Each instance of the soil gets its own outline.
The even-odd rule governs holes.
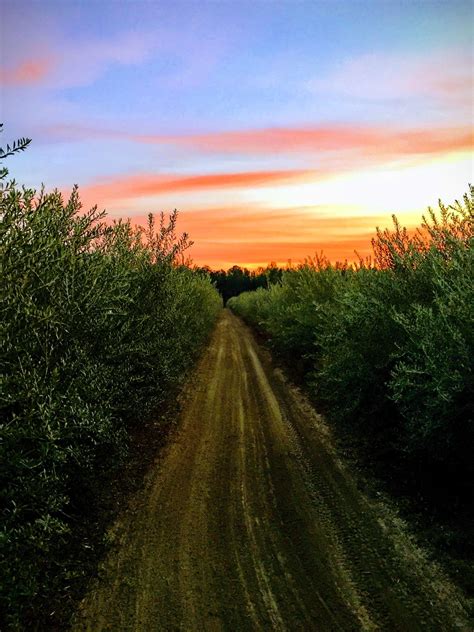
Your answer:
[[[405,524],[384,500],[367,496],[358,486],[356,477],[339,456],[328,428],[298,389],[290,385],[247,327],[228,310],[224,310],[208,347],[189,382],[178,428],[149,475],[146,485],[108,535],[114,546],[77,614],[74,631],[186,631],[306,631],[428,631],[473,630],[463,596],[417,544]]]

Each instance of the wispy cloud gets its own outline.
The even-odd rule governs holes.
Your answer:
[[[88,203],[97,203],[102,206],[111,201],[153,196],[173,192],[184,192],[217,189],[238,189],[265,186],[276,183],[286,184],[291,182],[306,181],[315,177],[316,172],[307,170],[280,170],[276,171],[261,171],[189,175],[151,174],[140,174],[129,176],[109,178],[81,188],[81,198]]]
[[[356,125],[335,126],[331,124],[313,127],[297,128],[280,128],[229,132],[169,138],[168,142],[187,145],[201,150],[228,153],[270,153],[274,152],[314,154],[325,152],[357,150],[361,153],[388,157],[462,150],[473,146],[473,131],[467,127],[422,129],[411,129],[371,127]],[[160,142],[159,137],[147,136],[134,136],[135,140],[143,142]]]
[[[0,75],[5,85],[26,85],[29,81],[23,80],[34,76],[35,85],[46,90],[54,90],[91,85],[113,68],[140,67],[149,62],[147,82],[142,89],[147,89],[166,86],[170,89],[196,86],[212,71],[228,46],[225,36],[217,34],[212,38],[204,39],[204,33],[196,32],[192,25],[183,24],[178,27],[168,28],[161,24],[142,24],[137,28],[127,28],[113,29],[99,36],[82,31],[77,33],[77,38],[65,37],[51,15],[43,26],[44,32],[38,34],[28,26],[25,44],[21,47],[16,46],[16,41],[12,38],[11,29],[6,28],[7,40],[3,43],[4,55]],[[49,62],[47,67],[42,61],[45,57]]]
[[[306,85],[310,91],[319,95],[327,95],[331,94],[370,101],[378,100],[387,101],[394,100],[435,99],[466,104],[471,102],[473,85],[473,50],[452,48],[424,53],[391,53],[383,51],[346,58],[331,69],[323,76],[309,80]]]
[[[16,86],[35,85],[42,82],[52,71],[54,66],[54,62],[49,56],[41,59],[35,59],[23,61],[11,67],[4,67],[0,68],[0,85],[7,86]]]
[[[347,177],[356,178],[356,184],[352,180],[349,188],[356,189],[362,172],[373,180],[366,191],[358,191],[358,197],[367,203],[371,198],[367,191],[377,191],[377,198],[381,188],[375,185],[385,180],[379,169],[389,169],[391,174],[396,169],[414,169],[417,165],[432,164],[434,159],[443,161],[443,170],[447,173],[445,161],[449,155],[457,156],[459,152],[466,152],[473,147],[473,132],[465,128],[422,130],[382,130],[378,128],[358,128],[349,126],[345,128],[324,127],[303,129],[267,130],[205,135],[220,147],[247,147],[250,154],[261,154],[263,166],[267,155],[283,154],[288,146],[296,153],[295,144],[301,147],[298,163],[309,167],[279,168],[261,168],[222,172],[218,166],[222,159],[213,160],[212,170],[205,169],[200,173],[141,172],[100,178],[81,186],[81,195],[87,206],[95,204],[126,213],[129,206],[135,214],[154,197],[160,205],[188,208],[204,204],[241,204],[246,200],[270,200],[270,206],[275,207],[295,203],[314,204],[323,193],[321,186],[326,182],[326,189],[335,178],[338,182],[338,188],[347,189]],[[196,136],[181,137],[183,142],[194,143]],[[171,142],[175,137],[163,136],[164,142]],[[119,132],[118,137],[123,139],[129,132]],[[74,128],[74,133],[83,134],[85,130]],[[224,150],[215,149],[216,155],[225,154]],[[115,131],[103,132],[114,137]],[[337,199],[337,190],[330,194]],[[345,197],[350,200],[351,195],[346,192]],[[199,143],[204,139],[200,134]]]
[[[44,130],[49,136],[71,140],[81,140],[89,138],[106,138],[148,144],[183,146],[201,151],[222,154],[232,153],[239,154],[270,154],[277,152],[288,154],[300,154],[315,155],[322,152],[348,151],[357,150],[363,154],[393,157],[401,157],[405,155],[428,154],[467,150],[472,148],[474,141],[472,129],[467,126],[420,128],[412,128],[353,125],[326,125],[215,132],[200,134],[169,135],[165,134],[139,133],[87,126],[60,124],[48,127]]]
[[[0,68],[0,79],[2,84],[6,86],[30,86],[56,89],[87,85],[100,77],[110,68],[114,66],[123,66],[139,64],[149,58],[153,49],[153,43],[150,37],[140,33],[127,32],[108,40],[91,40],[82,43],[78,42],[74,45],[68,44],[60,51],[55,49],[50,45],[43,45],[32,52],[30,58],[22,58]]]
[[[146,33],[129,31],[117,34],[109,39],[92,39],[82,43],[78,42],[75,46],[68,45],[63,48],[55,71],[49,78],[50,82],[54,88],[81,86],[91,84],[106,73],[110,68],[124,66],[133,66],[138,65],[150,58],[156,46],[151,35]]]

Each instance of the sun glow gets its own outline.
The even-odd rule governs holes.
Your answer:
[[[436,205],[439,197],[446,203],[452,203],[467,187],[473,176],[473,158],[471,153],[464,152],[447,155],[437,159],[415,164],[389,164],[378,167],[335,176],[329,179],[301,184],[256,189],[243,193],[247,202],[252,202],[275,209],[291,207],[315,207],[317,213],[319,208],[326,206],[331,213],[345,213],[349,210],[351,215],[375,215],[397,213],[412,216],[416,222],[428,206]]]

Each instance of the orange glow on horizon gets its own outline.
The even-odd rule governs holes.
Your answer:
[[[208,265],[213,269],[229,268],[235,265],[252,269],[265,266],[272,262],[285,267],[290,260],[294,266],[303,263],[306,259],[322,252],[333,263],[340,261],[357,261],[355,250],[363,257],[371,253],[371,238],[375,235],[375,230],[356,239],[350,238],[345,240],[325,241],[310,241],[296,244],[292,242],[276,242],[269,244],[254,243],[242,244],[234,243],[224,244],[216,242],[196,243],[190,251],[190,256],[196,265]],[[290,258],[287,253],[293,254]]]
[[[418,156],[403,162],[386,162],[370,167],[361,164],[358,170],[317,172],[302,170],[276,170],[184,175],[179,174],[141,174],[111,178],[79,190],[85,207],[92,206],[98,199],[110,205],[111,217],[130,217],[133,224],[142,225],[146,223],[145,209],[155,212],[162,209],[179,208],[178,232],[185,231],[195,243],[189,254],[196,264],[218,269],[239,265],[253,269],[274,261],[281,265],[291,260],[296,265],[322,251],[331,262],[358,260],[354,250],[363,258],[371,253],[371,240],[377,227],[391,227],[391,214],[395,212],[402,225],[410,229],[418,225],[429,204],[436,206],[438,194],[433,200],[434,182],[445,192],[442,200],[449,204],[462,195],[472,172],[470,154],[450,152],[431,160],[421,160]],[[130,199],[130,212],[126,212],[126,204]]]

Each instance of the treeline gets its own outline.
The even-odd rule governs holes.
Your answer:
[[[208,275],[223,298],[225,305],[230,298],[247,291],[252,291],[261,288],[266,288],[280,280],[284,269],[278,267],[275,263],[271,263],[267,267],[254,270],[249,270],[236,265],[226,271],[222,270],[215,271],[207,266],[195,269]]]
[[[0,189],[2,294],[2,417],[0,451],[1,502],[0,563],[2,629],[51,629],[41,618],[48,603],[51,611],[82,571],[72,553],[90,545],[78,541],[77,522],[87,515],[99,488],[126,456],[129,431],[154,415],[182,378],[211,330],[222,301],[208,277],[181,264],[189,243],[186,235],[176,236],[176,213],[157,222],[150,216],[147,230],[135,229],[128,222],[111,223],[96,208],[83,213],[76,189],[66,203],[58,192],[39,194],[4,181]]]
[[[399,463],[398,473],[410,479],[409,485],[420,486],[437,501],[453,503],[461,497],[468,498],[474,467],[473,376],[474,306],[473,188],[461,203],[448,207],[440,203],[439,212],[429,210],[417,232],[409,232],[399,225],[395,217],[393,229],[378,231],[373,241],[373,258],[352,266],[333,266],[322,258],[285,272],[280,283],[230,299],[229,307],[268,337],[271,345],[302,377],[310,393],[332,420],[364,440],[368,448],[383,464]]]

